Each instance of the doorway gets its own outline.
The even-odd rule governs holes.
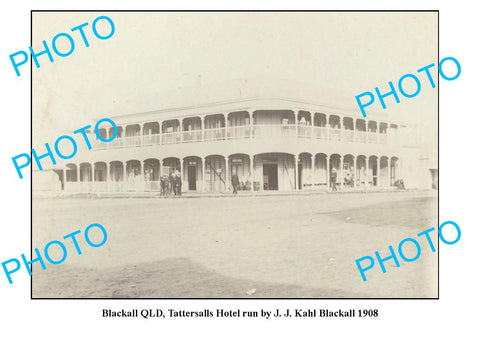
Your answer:
[[[188,190],[191,191],[195,191],[196,189],[196,166],[192,165],[191,166],[189,165],[187,169],[188,183]]]
[[[263,164],[263,170],[264,186],[264,190],[278,190],[278,164]]]

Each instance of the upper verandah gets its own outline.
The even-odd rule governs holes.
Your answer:
[[[399,126],[412,126],[396,119],[392,120],[388,115],[376,112],[369,114],[366,119],[361,114],[358,110],[356,111],[352,108],[339,105],[333,106],[318,104],[296,100],[276,98],[253,98],[255,99],[232,100],[199,105],[195,105],[144,112],[128,114],[118,115],[111,117],[117,125],[136,124],[146,123],[154,121],[163,121],[194,117],[203,117],[218,114],[228,114],[233,112],[246,111],[251,112],[263,110],[274,111],[284,111],[286,110],[295,112],[302,111],[347,117],[357,119],[373,120]],[[100,118],[94,121],[100,120]]]

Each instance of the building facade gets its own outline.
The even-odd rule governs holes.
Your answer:
[[[268,190],[323,190],[328,189],[333,168],[337,173],[337,182],[340,187],[392,187],[396,180],[403,179],[408,187],[418,187],[422,185],[414,181],[418,157],[413,127],[376,116],[364,118],[357,112],[289,100],[275,99],[256,99],[111,117],[117,125],[117,136],[113,141],[105,143],[95,139],[95,134],[91,133],[92,150],[83,151],[70,160],[58,164],[54,169],[61,183],[62,190],[69,192],[139,192],[160,190],[160,177],[178,168],[182,177],[182,192],[223,192],[231,190],[231,175],[236,172],[240,181],[240,190],[254,192]],[[110,127],[100,127],[99,132],[104,139],[113,136],[114,130]]]

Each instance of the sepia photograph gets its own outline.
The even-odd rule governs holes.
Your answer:
[[[438,85],[438,42],[438,11],[400,11],[192,12],[131,11],[93,12],[32,11],[32,49],[38,53],[32,64],[32,207],[32,259],[37,247],[46,264],[32,263],[32,298],[171,299],[249,299],[438,298],[438,250],[437,237],[418,236],[425,230],[438,227]],[[432,64],[430,74],[419,70]],[[45,245],[54,240],[60,242],[46,249]],[[418,242],[402,243],[407,237]]]

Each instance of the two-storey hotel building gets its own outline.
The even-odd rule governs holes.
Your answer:
[[[236,173],[240,181],[240,190],[256,192],[266,190],[321,190],[329,187],[331,173],[335,167],[339,187],[390,187],[399,179],[403,179],[407,186],[414,182],[418,156],[412,126],[391,121],[379,115],[364,117],[353,110],[342,109],[283,99],[255,99],[124,115],[111,117],[117,125],[117,137],[111,142],[92,141],[93,149],[77,154],[73,159],[57,164],[54,169],[60,181],[62,190],[69,192],[110,192],[159,191],[159,178],[177,168],[181,172],[183,183],[182,190],[186,192],[224,192],[230,190],[232,173]],[[113,135],[113,128],[99,128],[101,137],[107,138]]]

